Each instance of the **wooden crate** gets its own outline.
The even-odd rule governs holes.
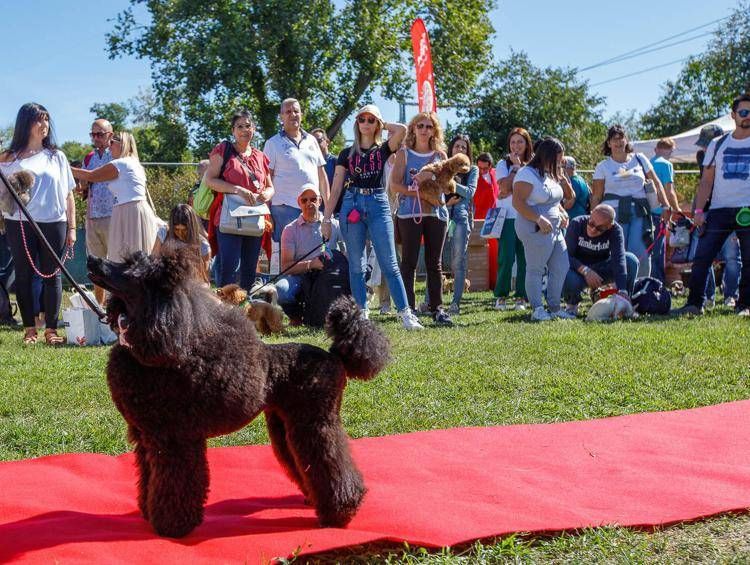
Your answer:
[[[489,277],[487,257],[488,251],[488,245],[487,240],[479,237],[484,220],[475,220],[474,225],[469,238],[467,253],[467,278],[471,281],[470,291],[483,291],[489,289]]]

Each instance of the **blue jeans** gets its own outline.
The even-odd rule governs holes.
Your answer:
[[[270,208],[273,225],[273,232],[272,237],[273,241],[280,243],[282,233],[284,228],[301,214],[301,210],[297,208],[287,205],[272,205]]]
[[[340,216],[341,220],[340,227],[348,251],[350,283],[353,296],[360,307],[366,309],[367,299],[365,276],[367,266],[365,248],[366,242],[369,237],[397,310],[401,311],[408,306],[406,292],[397,261],[394,241],[393,222],[386,192],[367,195],[345,191]],[[357,209],[361,215],[360,220],[353,224],[346,221],[352,209]]]
[[[249,291],[255,281],[258,261],[261,248],[262,237],[244,236],[222,233],[218,231],[217,236],[219,250],[218,254],[220,262],[219,268],[220,272],[218,286],[223,286],[237,282],[237,273],[238,267],[240,272],[239,283],[242,288]]]
[[[454,304],[459,305],[462,298],[467,270],[467,252],[470,229],[468,218],[459,218],[454,221],[454,227],[453,236],[451,240],[452,249],[451,256],[451,267],[454,277],[454,294],[452,302]]]
[[[736,223],[736,215],[739,208],[719,208],[708,211],[702,234],[699,239],[692,270],[689,287],[690,291],[687,304],[702,307],[705,299],[707,278],[714,259],[721,250],[726,241],[735,229],[739,240],[740,256],[750,257],[750,232]],[[741,265],[737,307],[740,309],[750,307],[750,261],[744,261]]]
[[[721,258],[725,261],[722,286],[723,294],[725,298],[730,297],[737,299],[742,263],[740,252],[739,240],[736,234],[731,234],[724,244],[720,253]]]
[[[651,259],[646,253],[647,247],[643,240],[643,228],[644,218],[635,216],[634,210],[629,222],[620,224],[623,230],[625,247],[626,251],[633,253],[640,261],[638,272],[638,276],[643,277],[650,276],[651,270]]]
[[[666,240],[665,234],[656,238],[651,255],[651,274],[650,276],[659,280],[663,283],[665,283],[665,262]],[[661,220],[661,216],[657,214],[652,214],[652,217],[656,232],[654,236],[658,235],[659,228]]]
[[[566,303],[571,304],[578,304],[581,300],[581,294],[588,286],[584,277],[575,270],[571,268],[568,272],[564,282],[563,293]],[[625,256],[626,262],[626,290],[632,294],[638,270],[639,264],[638,258],[632,253],[626,252]],[[604,283],[612,282],[616,279],[611,259],[605,261],[593,264],[588,266],[602,278]]]
[[[278,293],[278,302],[280,305],[295,304],[297,301],[297,297],[301,289],[303,278],[301,275],[285,275],[276,281],[275,286]]]

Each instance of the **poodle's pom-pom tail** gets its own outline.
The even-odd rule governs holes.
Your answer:
[[[333,302],[327,314],[325,327],[328,335],[333,341],[329,351],[340,359],[349,377],[365,380],[373,379],[385,366],[390,358],[390,343],[387,337],[370,321],[365,319],[360,308],[351,296],[341,296]]]

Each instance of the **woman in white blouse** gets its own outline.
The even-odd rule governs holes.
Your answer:
[[[41,104],[27,103],[22,106],[17,115],[13,136],[9,149],[0,155],[0,167],[6,175],[22,170],[30,171],[36,176],[27,209],[58,257],[62,257],[66,246],[71,249],[76,239],[74,190],[75,184],[68,161],[64,154],[56,148],[48,111]],[[43,308],[45,316],[45,342],[49,345],[60,345],[65,339],[57,334],[58,315],[62,299],[62,281],[56,261],[46,250],[26,219],[19,210],[12,214],[4,214],[7,232],[7,239],[14,261],[16,277],[16,294],[24,326],[24,343],[33,344],[37,342],[34,297],[32,286],[35,271],[43,277]]]
[[[147,201],[146,182],[146,174],[139,160],[135,139],[129,132],[118,132],[113,136],[110,151],[114,160],[92,171],[76,168],[72,168],[74,177],[91,182],[107,182],[109,189],[116,198],[109,229],[108,259],[121,263],[127,255],[136,251],[150,253],[153,248],[161,221],[157,217]]]

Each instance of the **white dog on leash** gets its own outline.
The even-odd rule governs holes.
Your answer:
[[[597,301],[589,310],[586,317],[586,321],[610,321],[625,318],[635,318],[637,315],[630,301],[626,298],[618,294],[612,294]]]

